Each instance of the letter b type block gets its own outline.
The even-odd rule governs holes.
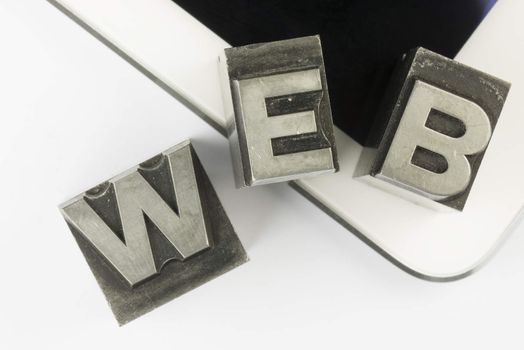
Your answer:
[[[379,138],[371,141],[372,148],[378,148],[371,170],[372,176],[434,203],[439,203],[454,209],[463,210],[486,149],[489,143],[510,87],[508,83],[422,48],[413,51],[405,57],[393,80],[378,120]]]
[[[233,159],[237,187],[241,187],[292,180],[307,176],[334,172],[338,169],[333,131],[332,118],[320,40],[317,36],[258,44],[228,49],[220,59],[224,82],[224,93],[229,136]]]

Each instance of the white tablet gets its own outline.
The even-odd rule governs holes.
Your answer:
[[[467,276],[479,268],[500,244],[520,216],[524,202],[523,164],[521,160],[524,153],[522,102],[524,95],[524,68],[520,60],[524,53],[524,24],[521,20],[524,4],[521,0],[500,0],[491,11],[460,52],[456,60],[513,83],[511,91],[469,197],[467,207],[461,212],[439,212],[415,204],[354,179],[353,172],[363,147],[339,129],[335,129],[340,168],[338,173],[298,181],[292,184],[309,199],[389,260],[406,271],[422,278],[438,281],[452,280]],[[54,4],[195,112],[223,133],[225,126],[218,71],[217,57],[228,44],[170,0],[49,0]]]

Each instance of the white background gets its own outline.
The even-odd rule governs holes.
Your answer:
[[[430,349],[454,348],[523,349],[524,303],[524,228],[521,224],[487,266],[466,280],[443,284],[421,281],[399,270],[286,185],[282,184],[243,190],[235,190],[226,140],[157,86],[49,4],[41,0],[0,0],[0,175],[3,195],[0,200],[1,243],[0,248],[0,349],[171,349],[194,348],[211,349],[326,348],[375,348]],[[90,271],[58,211],[57,205],[82,191],[189,137],[193,139],[198,153],[252,261],[119,329]]]

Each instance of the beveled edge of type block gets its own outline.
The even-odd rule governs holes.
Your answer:
[[[467,157],[472,170],[471,178],[468,187],[458,194],[442,200],[433,200],[375,177],[380,172],[416,81],[421,81],[444,89],[449,92],[479,105],[487,114],[489,118],[493,135],[499,117],[512,84],[501,79],[421,47],[417,47],[411,50],[399,61],[390,81],[386,94],[381,102],[378,114],[362,155],[359,164],[355,177],[362,177],[362,180],[393,194],[398,195],[423,206],[440,211],[463,210],[481,164],[482,159],[489,144],[483,151]]]
[[[184,294],[249,261],[249,258],[242,245],[193,147],[190,140],[186,140],[160,154],[172,153],[189,146],[205,222],[210,237],[211,247],[190,257],[183,261],[172,260],[163,265],[159,274],[135,287],[130,287],[109,262],[72,224],[66,221],[90,268],[104,294],[117,322],[121,326]],[[85,196],[87,191],[65,202],[59,206],[60,212],[66,206],[76,199]],[[109,179],[118,178],[135,170],[138,165]]]
[[[240,188],[253,185],[256,181],[251,174],[246,137],[241,116],[242,112],[238,99],[233,97],[234,81],[252,78],[305,70],[315,68],[319,69],[324,96],[322,97],[318,119],[320,131],[328,140],[333,159],[333,168],[309,176],[315,176],[320,174],[337,172],[339,168],[330,102],[320,36],[316,35],[263,43],[258,43],[237,47],[227,48],[219,55],[219,69],[226,122],[226,132],[229,140],[233,163],[236,187]],[[307,174],[302,174],[281,181],[295,180],[307,176]]]

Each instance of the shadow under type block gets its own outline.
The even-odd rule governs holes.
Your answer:
[[[361,166],[371,166],[365,171],[372,176],[365,179],[377,185],[405,196],[417,202],[443,209],[463,210],[509,91],[510,84],[492,76],[422,48],[414,50],[403,59],[390,85],[367,148],[363,153]]]
[[[182,294],[246,262],[248,258],[212,186],[189,141],[186,141],[82,194],[61,205],[62,213],[108,301],[119,324],[125,324]]]
[[[224,55],[220,58],[223,80],[223,89],[228,131],[234,166],[237,187],[257,185],[298,179],[303,177],[335,172],[338,168],[331,111],[320,38],[315,36],[301,38],[226,49]]]

